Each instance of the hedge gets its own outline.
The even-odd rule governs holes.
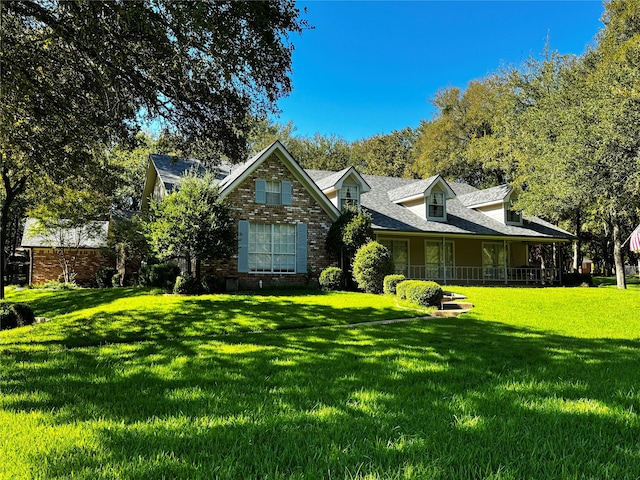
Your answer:
[[[401,299],[423,306],[437,306],[441,303],[443,295],[443,291],[440,285],[435,282],[418,280],[405,280],[405,281],[398,283],[396,287],[396,295]]]

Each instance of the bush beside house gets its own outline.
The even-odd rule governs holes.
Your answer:
[[[391,253],[388,248],[379,243],[374,241],[360,247],[356,253],[353,264],[353,276],[359,288],[368,293],[383,293],[383,284],[385,276],[391,274],[394,268]]]

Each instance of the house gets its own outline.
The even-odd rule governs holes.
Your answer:
[[[75,273],[75,281],[79,284],[92,284],[96,273],[100,267],[115,268],[115,260],[103,255],[103,249],[107,247],[107,241],[110,221],[98,221],[76,228],[62,228],[46,234],[39,231],[37,219],[29,218],[25,224],[21,246],[29,251],[30,263],[28,278],[28,284],[42,283],[53,280],[57,280],[62,274],[62,262],[66,261]]]
[[[533,263],[530,258],[530,247],[543,244],[551,245],[571,241],[574,237],[569,233],[536,217],[527,218],[512,208],[516,194],[510,186],[505,185],[483,190],[462,183],[448,182],[440,175],[420,180],[362,175],[353,166],[338,172],[304,170],[280,142],[276,142],[243,164],[223,167],[217,171],[221,197],[227,200],[238,221],[238,254],[228,261],[203,266],[219,276],[236,279],[244,286],[303,283],[311,275],[316,277],[321,270],[337,262],[325,252],[325,240],[330,227],[346,204],[359,206],[371,214],[376,239],[391,250],[396,271],[410,278],[435,280],[444,284],[477,284],[555,282],[560,281],[560,269]],[[191,168],[203,168],[196,160],[177,160],[166,156],[151,154],[141,207],[146,209],[150,198],[161,198],[179,185],[182,173]]]

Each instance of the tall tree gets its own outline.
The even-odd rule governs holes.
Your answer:
[[[518,87],[526,106],[524,113],[517,118],[527,161],[520,163],[520,178],[525,188],[519,202],[534,213],[559,212],[588,212],[610,229],[618,288],[626,288],[622,243],[640,203],[640,85],[640,1],[612,1],[605,5],[604,27],[598,38],[598,44],[577,61],[562,64],[546,61],[539,64],[538,73],[528,80],[529,85],[543,84],[536,97]]]
[[[295,159],[299,161],[303,168],[311,169],[337,171],[341,170],[352,164],[351,151],[351,145],[341,137],[334,134],[327,136],[317,133],[312,137],[291,137],[287,142],[286,146]]]
[[[109,2],[40,0],[29,2],[0,2],[0,32],[2,43],[0,55],[0,202],[0,270],[4,267],[5,223],[14,202],[28,190],[32,178],[49,176],[57,183],[96,165],[96,154],[119,139],[130,137],[142,122],[154,120],[164,125],[204,160],[214,161],[222,155],[236,161],[245,157],[246,135],[250,128],[249,118],[262,117],[276,109],[276,101],[291,90],[290,72],[292,45],[289,40],[290,33],[299,33],[306,26],[292,0],[279,0],[267,2],[177,2],[170,0],[113,1]],[[3,275],[0,271],[0,298],[3,294]]]
[[[411,170],[412,175],[421,178],[440,174],[451,180],[458,180],[480,187],[487,187],[505,183],[511,173],[508,143],[496,136],[496,128],[501,120],[506,88],[502,78],[497,76],[470,82],[465,91],[452,87],[440,90],[432,101],[437,110],[435,117],[430,121],[422,123],[416,144],[417,158]]]
[[[352,144],[352,160],[363,173],[380,176],[403,177],[411,176],[410,168],[415,161],[415,143],[418,135],[417,130],[408,127],[385,135],[375,135],[369,138],[356,141]]]

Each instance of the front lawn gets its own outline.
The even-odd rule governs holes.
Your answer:
[[[334,325],[388,316],[397,308],[391,298],[352,294],[329,294],[297,301],[306,294],[276,297],[211,297],[198,309],[196,298],[154,296],[143,290],[130,290],[128,299],[119,297],[120,291],[107,292],[103,300],[94,290],[65,293],[12,292],[10,296],[33,295],[34,304],[49,312],[51,323],[0,333],[0,478],[156,479],[161,478],[332,478],[365,479],[384,478],[450,479],[593,478],[631,479],[640,477],[640,318],[617,307],[622,304],[640,311],[639,291],[607,289],[534,289],[460,288],[477,307],[464,317],[348,327]],[[116,328],[93,335],[83,328],[82,319],[99,318],[106,324],[118,312],[116,321],[132,332],[137,318],[146,327],[108,344]],[[171,311],[185,302],[193,308],[190,316]],[[220,319],[224,326],[217,332],[208,317]],[[154,314],[165,327],[150,328]],[[406,317],[412,313],[402,308],[395,312]],[[315,328],[293,328],[319,324],[332,325]],[[248,323],[236,327],[233,317]],[[85,340],[74,344],[74,335]]]

